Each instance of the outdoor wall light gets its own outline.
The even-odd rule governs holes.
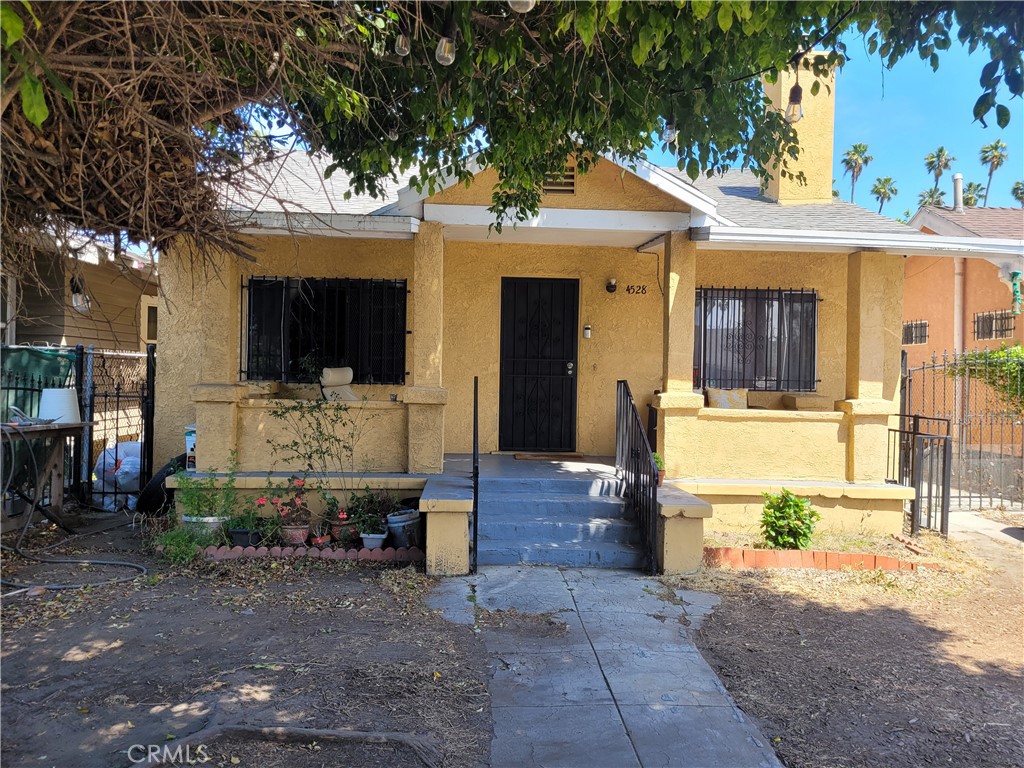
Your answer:
[[[583,327],[583,339],[590,339],[592,332],[592,326],[588,324]]]
[[[609,293],[615,293],[617,289],[617,282],[615,278],[608,279],[606,286],[606,291]]]
[[[71,299],[71,304],[73,309],[80,314],[85,315],[89,314],[91,307],[91,299],[85,292],[82,281],[77,277],[72,277],[70,281]]]

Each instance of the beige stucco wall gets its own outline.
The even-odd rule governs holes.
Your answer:
[[[413,241],[296,237],[251,238],[257,260],[249,263],[225,257],[206,275],[196,275],[171,251],[161,263],[163,293],[161,338],[157,388],[155,459],[156,467],[183,451],[183,427],[198,420],[191,387],[198,384],[239,385],[239,364],[240,284],[250,276],[269,275],[285,276],[407,279],[409,290],[413,290]],[[201,428],[196,455],[202,466],[222,466],[226,448],[242,440],[250,441],[258,431],[253,424],[266,424],[266,412],[245,412],[245,407],[214,400],[202,405],[209,419],[205,436]],[[374,401],[388,401],[392,392],[402,398],[403,386],[353,386],[356,395]],[[405,415],[400,419],[383,420],[378,426],[378,432],[387,422],[389,439],[405,441]],[[409,337],[406,356],[408,365],[416,342],[415,333]],[[239,402],[248,398],[244,392],[226,396]],[[239,418],[231,418],[228,410],[237,406]],[[414,329],[412,313],[408,312],[407,327]]]
[[[577,451],[588,454],[609,455],[614,453],[616,380],[626,377],[639,404],[646,403],[661,381],[662,298],[659,287],[658,256],[628,249],[510,244],[447,242],[445,248],[444,382],[450,393],[445,420],[445,448],[448,453],[469,452],[472,446],[472,377],[480,376],[480,442],[482,452],[498,449],[501,277],[575,278],[580,280],[577,436]],[[646,285],[646,294],[626,294],[626,285]],[[620,288],[612,295],[605,290],[608,278],[616,278]],[[592,326],[592,338],[582,339],[583,325]]]
[[[575,194],[542,195],[541,208],[649,211],[689,211],[688,207],[677,199],[659,190],[630,172],[604,159],[599,159],[586,174],[577,175]],[[477,175],[469,186],[455,185],[429,198],[426,202],[440,204],[491,206],[493,190],[498,181],[497,172],[489,167]]]

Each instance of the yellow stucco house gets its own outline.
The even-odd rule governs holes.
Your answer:
[[[626,379],[638,403],[657,409],[657,449],[665,458],[671,498],[690,493],[705,504],[695,513],[713,526],[748,526],[759,517],[762,492],[783,487],[811,496],[829,526],[899,530],[908,489],[886,483],[888,428],[898,408],[904,257],[909,254],[952,255],[959,248],[832,197],[833,90],[805,97],[799,165],[807,183],[775,179],[762,192],[753,174],[736,171],[690,184],[677,170],[602,158],[589,173],[552,179],[537,217],[495,233],[489,207],[496,175],[483,169],[469,186],[444,185],[431,196],[397,182],[385,202],[357,196],[345,201],[346,181],[339,173],[324,182],[318,159],[292,153],[272,169],[269,191],[233,200],[258,256],[254,262],[225,259],[215,274],[198,279],[172,251],[161,262],[164,310],[157,393],[156,462],[179,454],[183,426],[198,424],[197,465],[223,469],[235,450],[241,472],[264,473],[272,463],[266,437],[276,428],[268,412],[283,397],[294,397],[304,358],[320,365],[353,367],[356,408],[372,416],[372,425],[361,438],[352,467],[394,487],[419,489],[446,469],[446,457],[472,451],[472,378],[479,379],[481,452],[566,452],[605,457],[616,452],[616,381]],[[468,497],[440,491],[426,494],[428,568],[436,572],[461,572],[468,566]],[[659,537],[663,567],[679,567],[672,547],[700,551],[697,544]],[[789,92],[784,77],[769,96]]]

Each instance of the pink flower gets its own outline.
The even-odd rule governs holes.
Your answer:
[[[300,505],[302,504],[302,500],[300,496],[295,496],[294,501],[295,504]]]
[[[255,500],[255,504],[259,506],[264,506],[267,502],[267,496],[263,496]]]
[[[304,480],[300,479],[295,479],[294,484],[295,486],[300,487],[304,486]]]
[[[279,498],[274,498],[273,497],[272,502],[274,505],[278,505],[281,503],[281,499]]]
[[[348,516],[346,510],[341,510],[338,515],[338,518],[342,520],[346,520]]]

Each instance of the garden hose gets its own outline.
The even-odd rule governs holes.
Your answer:
[[[92,587],[125,583],[147,574],[149,569],[140,564],[124,561],[84,558],[64,558],[42,557],[27,552],[22,548],[22,544],[32,523],[39,501],[38,497],[33,497],[31,508],[25,514],[25,522],[17,539],[13,546],[0,545],[3,550],[10,551],[26,559],[41,563],[68,563],[129,568],[139,572],[131,575],[93,583],[86,582],[72,583],[47,583],[39,584],[18,582],[10,579],[0,578],[0,586],[9,587],[15,590],[2,595],[8,597],[35,588],[50,590],[83,589]],[[8,424],[28,446],[30,438],[15,424]],[[7,495],[14,473],[13,467],[9,476],[4,480],[3,493]],[[29,453],[31,457],[35,477],[38,477],[39,469],[35,454],[30,448]],[[12,458],[14,445],[12,436],[5,430],[2,435],[9,441]],[[41,551],[45,551],[76,537],[71,536],[55,544],[47,546]]]

